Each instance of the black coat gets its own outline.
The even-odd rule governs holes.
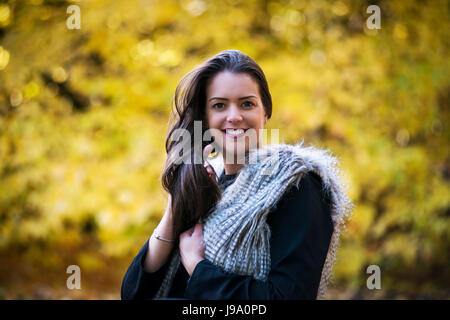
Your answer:
[[[212,299],[216,300],[233,299],[249,300],[254,299],[262,300],[267,299],[316,299],[322,271],[327,254],[333,230],[329,197],[322,190],[322,183],[320,177],[312,172],[308,172],[301,180],[298,188],[294,186],[281,198],[276,207],[268,214],[267,222],[271,229],[271,240],[270,244],[271,260],[271,268],[267,281],[256,280],[251,276],[246,276],[229,273],[205,259],[199,262],[190,277],[182,264],[178,269],[171,289],[168,298],[189,299]],[[148,248],[148,240],[132,262],[125,275],[122,284],[121,295],[122,299],[152,299],[161,284],[168,267],[170,259],[157,271],[153,273],[149,273],[144,270],[143,264]],[[224,189],[233,182],[238,175],[223,175],[219,178],[219,182]]]

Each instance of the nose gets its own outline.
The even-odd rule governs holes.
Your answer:
[[[239,109],[235,104],[232,104],[228,110],[229,110],[228,114],[227,115],[227,121],[231,123],[234,123],[242,121],[242,119],[243,119]]]

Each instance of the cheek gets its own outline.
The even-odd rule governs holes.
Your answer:
[[[252,121],[252,127],[256,128],[254,129],[259,129],[264,128],[264,121],[265,121],[264,117],[258,114],[258,115],[253,118]]]
[[[221,132],[220,133],[221,124],[221,120],[219,117],[215,116],[212,114],[206,114],[205,119],[206,119],[205,128],[212,129],[218,129],[216,130],[211,130],[210,132],[212,136],[213,136],[215,141],[222,145],[223,136]]]
[[[205,116],[205,120],[208,127],[209,126],[211,128],[216,128],[217,126],[217,116],[215,116],[209,112],[207,112]]]

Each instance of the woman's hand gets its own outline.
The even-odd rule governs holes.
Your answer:
[[[180,234],[179,242],[179,246],[181,258],[182,263],[190,276],[191,276],[198,262],[204,260],[204,256],[205,248],[203,241],[203,225],[198,222],[195,226]]]
[[[191,276],[198,262],[205,259],[204,257],[205,247],[203,240],[203,224],[198,223],[193,227],[180,234],[179,241],[179,246],[181,258],[182,263],[190,276]],[[213,168],[209,163],[205,167],[212,181],[216,182],[216,174]],[[207,161],[206,159],[213,149],[213,145],[209,143],[203,150],[203,159]]]
[[[211,179],[215,182],[217,182],[216,179],[216,174],[212,166],[208,163],[207,159],[209,155],[213,149],[213,145],[212,144],[208,144],[203,150],[203,158],[205,163],[205,160],[207,164],[206,166],[204,165]]]

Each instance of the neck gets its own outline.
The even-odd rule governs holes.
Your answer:
[[[225,164],[224,166],[225,174],[228,175],[239,173],[240,171],[244,166],[243,164]]]
[[[238,154],[231,155],[226,156],[226,152],[222,154],[223,161],[225,174],[228,175],[239,173],[244,166],[246,165],[246,161],[245,156],[249,154],[247,150],[244,155],[244,153]],[[230,162],[230,158],[235,158],[231,161]],[[226,161],[226,158],[228,158],[228,161]]]
[[[236,174],[240,172],[240,171],[245,165],[245,159],[241,158],[244,156],[239,157],[235,155],[233,160],[229,159],[233,157],[229,157],[231,156],[226,157],[224,152],[223,156],[224,170],[226,175]]]

